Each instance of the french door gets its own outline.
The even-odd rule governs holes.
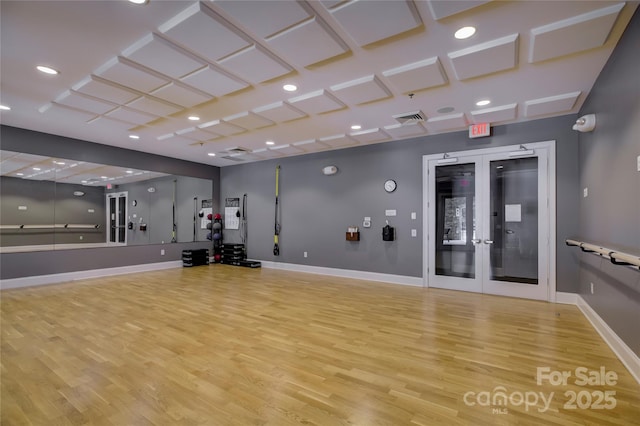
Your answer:
[[[107,243],[117,243],[126,244],[127,240],[127,226],[126,222],[127,212],[126,214],[128,192],[121,192],[119,193],[110,193],[106,195],[107,199]]]
[[[520,146],[428,156],[424,157],[426,173],[426,258],[426,286],[544,300],[550,300],[550,251],[551,232],[549,196],[550,177],[549,156],[551,145],[542,143],[533,148]]]

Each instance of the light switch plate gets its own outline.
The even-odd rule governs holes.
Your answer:
[[[392,210],[385,210],[385,215],[388,216],[396,216],[397,213],[395,209],[390,209]]]

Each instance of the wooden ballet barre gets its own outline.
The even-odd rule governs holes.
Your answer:
[[[54,224],[50,225],[26,224],[20,225],[0,225],[0,230],[15,229],[99,229],[101,225],[97,224]]]
[[[616,250],[585,242],[570,239],[565,240],[566,245],[578,247],[584,252],[596,254],[609,259],[614,265],[632,266],[635,270],[636,268],[640,270],[640,256],[637,256]]]

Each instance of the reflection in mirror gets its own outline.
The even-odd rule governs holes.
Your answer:
[[[5,252],[62,249],[200,241],[207,241],[206,216],[200,217],[206,207],[210,207],[212,192],[212,182],[208,180],[85,162],[68,160],[0,150],[0,198],[0,251]]]
[[[107,212],[110,223],[116,226],[118,231],[113,230],[109,236],[110,241],[131,245],[146,244],[160,244],[174,242],[206,241],[208,232],[206,212],[211,203],[212,184],[209,180],[180,176],[166,176],[137,182],[116,185],[106,191],[108,201]]]

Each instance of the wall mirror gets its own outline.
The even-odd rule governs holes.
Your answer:
[[[207,216],[211,211],[213,187],[211,180],[166,174],[157,172],[8,151],[0,151],[0,251],[5,253],[44,250],[205,241],[209,233]]]

